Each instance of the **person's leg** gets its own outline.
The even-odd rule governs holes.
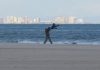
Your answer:
[[[52,41],[50,37],[48,37],[49,42],[52,44]]]
[[[48,38],[46,36],[44,43],[45,45],[46,43]]]

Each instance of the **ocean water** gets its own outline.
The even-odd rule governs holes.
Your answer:
[[[96,45],[100,44],[100,24],[60,24],[60,26],[56,29],[51,30],[50,34],[51,40],[52,40],[54,44],[98,44]],[[30,43],[43,44],[44,40],[45,40],[45,36],[44,29],[49,26],[51,26],[51,24],[0,24],[0,43]],[[47,43],[49,43],[48,41]]]

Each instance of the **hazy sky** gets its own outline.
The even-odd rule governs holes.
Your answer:
[[[100,0],[0,0],[0,15],[1,17],[8,16],[24,16],[37,17],[41,17],[45,18],[48,17],[63,16],[75,16],[80,18],[84,18],[87,22],[87,20],[90,21],[94,21],[99,22],[100,20]]]

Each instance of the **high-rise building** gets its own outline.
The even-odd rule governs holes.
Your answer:
[[[77,19],[76,17],[71,16],[67,18],[67,22],[71,24],[76,23]]]
[[[4,19],[2,18],[0,18],[0,24],[3,24],[4,23]]]
[[[13,23],[18,23],[17,18],[18,17],[12,16],[7,16],[4,21],[6,22],[4,23],[15,24]]]
[[[23,18],[22,17],[18,17],[18,24],[24,23],[23,22]]]
[[[53,22],[58,23],[65,23],[65,17],[55,17],[53,21]]]
[[[34,23],[40,23],[40,18],[38,17],[36,18],[34,18]]]
[[[13,17],[13,23],[16,24],[18,23],[18,18],[14,16]]]

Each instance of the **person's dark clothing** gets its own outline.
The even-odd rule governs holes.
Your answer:
[[[51,27],[51,29],[58,29],[56,28],[60,25],[56,25],[54,22]]]
[[[49,35],[51,28],[49,27],[45,29],[45,35],[46,35],[44,43],[44,45],[47,41],[48,39],[52,45],[51,37],[50,39],[50,33]]]
[[[52,45],[52,42],[50,36],[50,30],[53,29],[58,29],[56,27],[60,26],[59,25],[55,25],[55,23],[53,23],[52,26],[45,29],[45,35],[46,35],[44,43],[45,45],[48,39]]]

